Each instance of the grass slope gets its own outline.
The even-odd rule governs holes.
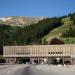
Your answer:
[[[63,32],[64,32],[69,29],[70,25],[73,25],[73,23],[70,19],[69,17],[62,19],[63,26],[62,24],[60,27],[56,28],[50,32],[45,36],[42,38],[42,42],[44,45],[46,41],[47,43],[50,39],[55,38],[60,38]],[[65,37],[64,39],[66,40]],[[62,40],[63,40],[63,39],[62,38]]]

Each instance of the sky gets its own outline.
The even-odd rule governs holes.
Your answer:
[[[48,17],[59,16],[66,15],[66,14],[75,12],[75,0],[0,0],[0,17],[7,16],[35,16],[33,17],[38,16],[43,16]]]

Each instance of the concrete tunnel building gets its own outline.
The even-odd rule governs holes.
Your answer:
[[[59,63],[63,64],[68,61],[72,64],[74,64],[75,62],[75,45],[27,45],[25,46],[3,46],[3,56],[5,59],[7,63],[27,63],[27,62],[32,64],[36,63],[41,64],[41,63],[48,64],[54,64],[56,62],[56,58],[57,60],[60,59]]]

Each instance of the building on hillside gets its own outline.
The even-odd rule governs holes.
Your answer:
[[[45,62],[45,64],[49,63],[47,64],[53,64],[58,63],[63,64],[67,62],[71,62],[69,63],[74,64],[75,62],[75,45],[29,45],[25,46],[3,46],[3,56],[5,59],[7,63],[28,63],[35,64],[33,63],[44,64]]]

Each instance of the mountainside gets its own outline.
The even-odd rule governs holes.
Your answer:
[[[43,39],[47,39],[45,40],[48,41],[53,38],[58,38],[62,36],[62,33],[69,29],[71,24],[73,24],[72,21],[71,22],[69,17],[66,18],[63,18],[62,21],[63,25],[61,25],[61,26],[54,29],[46,35]]]
[[[4,24],[0,24],[0,45],[23,45],[38,44],[42,44],[41,41],[42,37],[43,37],[47,34],[52,30],[55,28],[60,26],[61,24],[61,18],[55,17],[51,18],[47,18],[42,20],[35,24],[33,24],[26,26],[21,27],[8,25]]]
[[[33,24],[38,22],[39,21],[44,19],[44,17],[29,17],[17,16],[6,16],[8,17],[4,17],[0,18],[0,24],[3,24],[15,26],[20,26]]]
[[[56,28],[51,31],[45,36],[42,38],[42,43],[43,43],[47,42],[47,43],[54,38],[57,38],[61,40],[66,44],[75,44],[75,34],[74,36],[75,30],[75,26],[73,22],[73,20],[71,20],[71,16],[69,16],[67,17],[62,19],[61,22],[64,23],[60,26]],[[44,41],[45,41],[46,42],[44,42]]]
[[[51,39],[52,40],[55,42],[53,43],[52,44],[56,44],[59,41],[63,42],[65,44],[75,44],[75,13],[73,14],[69,14],[65,16],[57,17],[46,18],[42,17],[32,17],[34,18],[30,17],[16,17],[10,16],[12,17],[6,17],[0,18],[0,45],[24,45],[39,44],[48,44],[50,43],[51,45]],[[19,27],[19,26],[23,26],[24,27]],[[55,39],[56,41],[53,40]]]

